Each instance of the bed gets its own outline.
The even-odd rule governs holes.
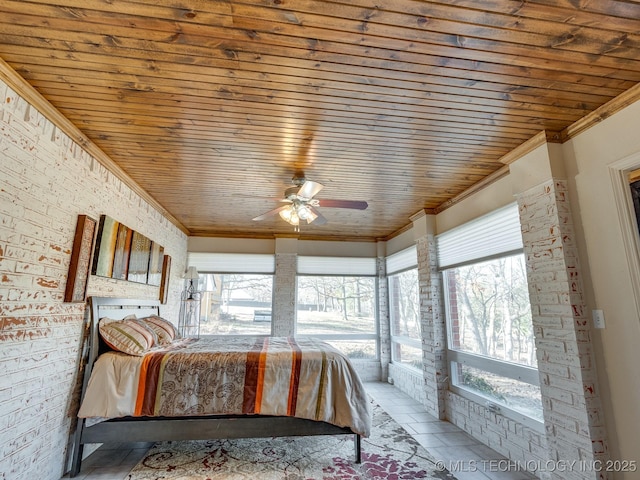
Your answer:
[[[152,348],[124,352],[113,349],[120,347],[109,335],[105,325],[119,331],[121,325],[144,325],[145,336],[153,320],[161,320],[158,301],[93,297],[89,300],[91,323],[77,427],[73,439],[71,478],[80,472],[84,444],[126,441],[204,440],[220,438],[246,438],[318,435],[354,435],[355,462],[361,461],[361,437],[369,435],[371,426],[370,407],[363,385],[348,359],[333,347],[319,340],[288,337],[206,337],[197,339],[172,336],[161,345],[158,340],[165,332],[159,330]]]

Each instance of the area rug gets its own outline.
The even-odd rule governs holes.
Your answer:
[[[373,413],[373,425],[371,437],[362,440],[362,462],[358,465],[354,460],[354,441],[352,435],[192,441],[161,442],[154,445],[143,460],[132,470],[127,478],[131,480],[314,480],[380,480],[385,479],[398,480],[421,479],[456,480],[449,472],[436,467],[434,458],[380,407],[372,403]]]

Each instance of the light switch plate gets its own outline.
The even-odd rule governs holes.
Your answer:
[[[592,313],[593,320],[594,324],[594,328],[599,329],[604,329],[605,327],[605,323],[604,314],[602,310],[593,310]]]

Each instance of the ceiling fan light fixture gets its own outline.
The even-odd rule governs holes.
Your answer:
[[[294,206],[291,205],[284,209],[279,212],[280,217],[288,223],[295,226],[299,225],[300,221],[300,218]]]
[[[313,198],[318,192],[324,188],[322,184],[307,180],[301,177],[294,177],[293,181],[295,186],[286,189],[284,198],[280,202],[286,202],[288,205],[275,208],[257,217],[253,218],[254,221],[260,221],[270,217],[278,213],[281,218],[294,227],[294,231],[298,232],[301,221],[318,226],[326,224],[328,220],[317,209],[317,207],[333,207],[337,208],[362,210],[366,209],[368,205],[366,201],[346,200],[320,200]]]
[[[312,222],[318,217],[307,205],[301,204],[296,207],[296,211],[297,215],[301,220],[306,220],[308,224]]]

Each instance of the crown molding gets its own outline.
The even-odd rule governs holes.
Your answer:
[[[624,108],[640,100],[640,83],[639,83],[619,95],[600,107],[563,130],[560,134],[562,143],[567,141],[606,119],[613,115]]]

